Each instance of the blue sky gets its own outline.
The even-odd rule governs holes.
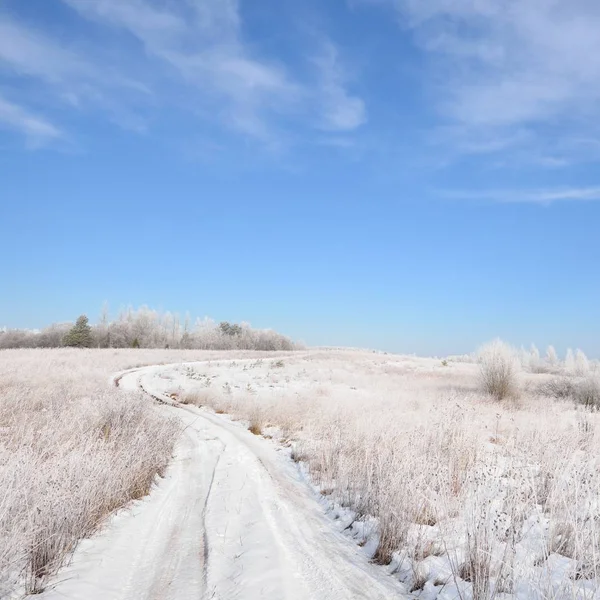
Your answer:
[[[515,343],[580,347],[593,356],[600,356],[599,300],[600,148],[600,5],[594,0],[427,0],[342,0],[329,2],[281,0],[3,0],[0,11],[0,326],[34,327],[75,318],[82,311],[94,318],[105,300],[114,311],[130,303],[271,327],[312,344],[341,344],[423,353],[466,352],[496,335]]]

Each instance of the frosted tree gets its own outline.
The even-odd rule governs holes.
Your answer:
[[[532,372],[538,372],[540,367],[540,354],[538,348],[533,343],[530,348],[529,359],[529,370]]]
[[[522,346],[521,346],[516,356],[522,368],[528,370],[530,366],[530,353]]]
[[[171,312],[167,311],[162,317],[160,323],[161,334],[162,340],[162,346],[167,347],[172,347],[173,345],[172,333],[174,318]]]
[[[582,350],[578,349],[575,354],[574,363],[575,361],[575,374],[579,376],[584,376],[588,373],[590,368],[588,359]]]
[[[56,348],[63,345],[65,336],[72,327],[72,323],[55,323],[45,328],[37,335],[37,339],[35,344],[37,347],[48,348]]]
[[[146,306],[143,306],[133,313],[133,325],[132,329],[134,338],[138,340],[139,345],[142,347],[156,347],[157,321],[157,313]]]
[[[110,342],[113,347],[127,347],[131,345],[133,338],[131,334],[130,324],[126,321],[120,319],[110,324],[109,328]]]
[[[573,352],[571,348],[568,348],[565,356],[564,363],[564,367],[566,371],[570,373],[574,372],[575,368],[575,360]]]
[[[193,347],[200,349],[213,349],[217,348],[222,336],[215,321],[207,317],[203,319],[198,318],[195,323],[194,330],[191,336]]]
[[[179,315],[176,313],[173,317],[172,325],[171,338],[171,342],[173,347],[177,347],[179,345],[180,337],[180,328]]]
[[[546,351],[546,355],[545,359],[548,365],[552,366],[556,366],[558,363],[558,357],[555,349],[552,345],[548,346],[548,347]]]
[[[98,323],[95,329],[95,341],[98,347],[105,348],[110,347],[109,318],[109,312],[108,303],[104,301]]]

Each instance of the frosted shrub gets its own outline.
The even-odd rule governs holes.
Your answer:
[[[501,400],[509,396],[514,396],[518,390],[518,381],[519,367],[515,352],[510,346],[498,339],[482,346],[478,353],[478,363],[480,368],[479,379],[482,390],[498,400]]]
[[[561,376],[554,378],[549,381],[543,383],[539,388],[539,392],[544,395],[559,399],[575,398],[576,385],[572,377]]]
[[[577,378],[566,376],[557,377],[542,384],[538,389],[541,394],[559,399],[570,399],[588,408],[595,409],[600,409],[600,380],[597,375],[589,373],[584,377]]]
[[[577,403],[581,404],[585,407],[595,409],[595,410],[600,409],[600,381],[597,377],[589,375],[576,385],[574,393],[574,397]]]

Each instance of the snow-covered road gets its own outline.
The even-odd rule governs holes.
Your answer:
[[[50,589],[40,596],[45,600],[186,600],[191,599],[242,600],[322,600],[383,599],[404,597],[403,588],[381,568],[371,564],[354,543],[336,530],[286,454],[227,419],[206,410],[173,404],[169,397],[162,394],[159,376],[168,366],[132,370],[119,377],[119,386],[128,389],[143,388],[146,392],[168,404],[158,408],[167,417],[178,417],[185,425],[171,467],[150,496],[115,516],[99,535],[80,544],[70,565],[62,570]]]

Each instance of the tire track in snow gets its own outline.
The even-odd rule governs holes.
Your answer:
[[[203,558],[202,565],[204,589],[204,597],[207,597],[208,583],[208,566],[210,558],[210,553],[206,523],[206,517],[208,502],[212,488],[214,484],[215,474],[218,467],[221,456],[221,452],[217,457],[216,462],[214,466],[202,509],[202,521],[203,527],[202,531],[203,549]],[[222,444],[224,452],[226,450],[226,446],[220,440],[216,440]]]

